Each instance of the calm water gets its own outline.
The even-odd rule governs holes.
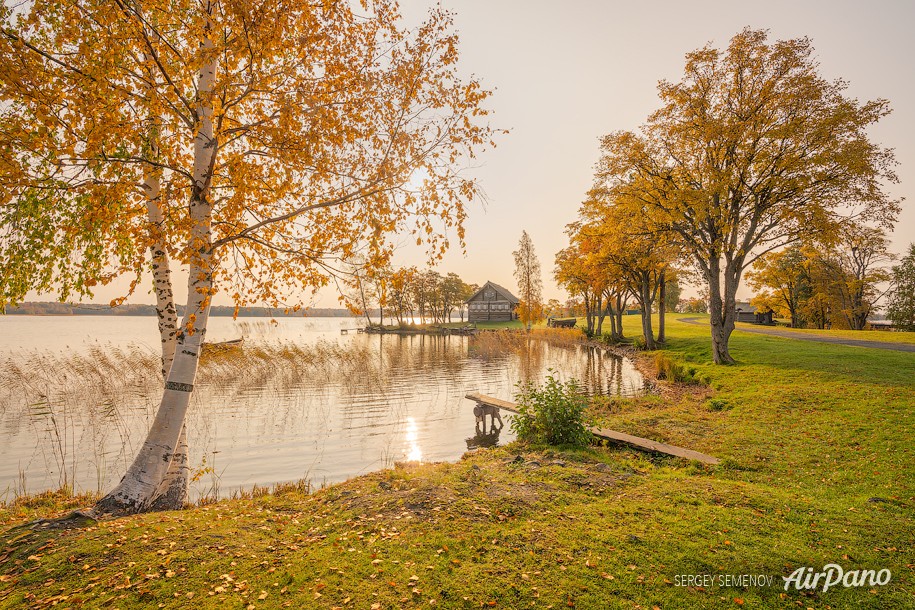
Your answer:
[[[511,400],[519,380],[542,380],[551,368],[563,379],[576,377],[590,393],[631,394],[641,391],[644,381],[629,361],[581,346],[559,347],[539,340],[523,341],[509,349],[482,338],[341,334],[341,329],[355,329],[360,321],[347,318],[293,318],[281,320],[212,318],[208,338],[212,342],[245,337],[244,358],[218,357],[201,370],[188,418],[194,497],[309,477],[316,484],[338,481],[403,460],[435,461],[454,460],[469,448],[514,440],[507,423],[498,435],[477,434],[467,392],[476,391]],[[67,317],[0,316],[0,499],[24,490],[33,493],[69,482],[81,490],[108,489],[123,473],[146,434],[158,404],[161,382],[155,374],[159,335],[153,318],[89,316]]]

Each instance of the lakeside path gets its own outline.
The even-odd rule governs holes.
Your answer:
[[[854,347],[859,347],[881,349],[915,353],[915,344],[895,343],[876,341],[862,340],[806,334],[785,330],[770,328],[751,328],[744,326],[736,326],[735,330],[743,332],[775,336],[784,338],[842,345]],[[699,325],[707,325],[707,321],[699,318],[680,318],[681,322]]]

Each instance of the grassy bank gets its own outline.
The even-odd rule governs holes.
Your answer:
[[[610,447],[573,452],[518,445],[470,454],[456,464],[409,465],[371,474],[310,494],[295,486],[277,493],[182,511],[119,519],[69,531],[35,531],[13,525],[57,509],[54,501],[4,509],[0,537],[0,607],[62,607],[275,608],[527,607],[548,608],[909,608],[915,606],[915,444],[915,359],[907,353],[806,342],[736,332],[731,343],[738,366],[711,366],[707,327],[669,321],[667,355],[709,380],[711,388],[661,385],[660,396],[600,402],[600,424],[722,457],[723,464],[712,468]],[[889,585],[813,592],[784,591],[781,577],[804,565],[816,569],[833,562],[847,570],[888,568],[893,574]],[[774,575],[772,587],[679,587],[683,574],[746,574]],[[637,316],[624,319],[630,334],[636,333]]]

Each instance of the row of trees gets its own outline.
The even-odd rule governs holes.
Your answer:
[[[623,340],[622,317],[632,299],[641,313],[643,341],[647,349],[654,349],[656,341],[664,341],[664,315],[668,306],[667,285],[678,274],[675,266],[677,254],[670,241],[652,234],[646,224],[643,210],[603,189],[594,188],[580,210],[580,220],[566,227],[571,245],[556,255],[555,280],[571,294],[582,299],[586,318],[586,332],[590,335],[602,335],[605,321],[610,321],[609,337],[615,341]],[[658,333],[653,332],[651,314],[657,305],[660,315]]]
[[[380,324],[384,324],[385,317],[402,325],[417,321],[439,323],[451,322],[456,311],[463,323],[465,312],[465,301],[479,289],[478,285],[465,283],[456,273],[451,272],[444,275],[432,269],[420,270],[413,266],[394,269],[387,266],[378,269],[355,269],[347,282],[348,288],[340,298],[353,312],[364,315],[368,324],[373,324],[372,313],[377,310]]]
[[[759,292],[753,302],[757,306],[771,309],[778,315],[790,319],[793,327],[865,329],[868,320],[888,291],[880,288],[891,280],[891,274],[887,265],[893,258],[888,249],[888,242],[882,230],[851,224],[841,228],[836,242],[823,244],[808,241],[792,245],[782,250],[769,253],[757,260],[748,274],[749,284]]]
[[[790,319],[792,327],[841,328],[859,330],[866,328],[868,320],[886,297],[888,317],[901,329],[912,328],[913,274],[915,270],[915,252],[910,251],[900,264],[891,269],[888,264],[895,258],[888,249],[888,242],[882,230],[849,224],[840,231],[840,239],[834,243],[803,242],[766,255],[757,260],[748,274],[749,283],[759,292],[753,302],[757,306],[771,309],[779,316]]]
[[[808,38],[769,42],[767,31],[746,29],[734,36],[725,51],[708,46],[687,54],[683,79],[675,83],[663,81],[658,85],[662,106],[649,116],[641,132],[616,132],[602,138],[594,188],[583,206],[580,221],[570,227],[570,251],[559,255],[557,277],[568,286],[574,284],[598,303],[592,311],[608,311],[621,292],[618,284],[603,286],[579,277],[575,270],[610,261],[619,266],[642,310],[649,311],[667,276],[677,265],[696,272],[707,288],[714,362],[733,363],[727,344],[736,322],[736,294],[744,271],[764,254],[814,236],[827,243],[835,243],[841,231],[852,223],[891,229],[901,206],[884,191],[885,182],[896,182],[894,152],[869,141],[868,129],[891,111],[886,100],[861,102],[845,95],[846,82],[822,78]],[[651,345],[650,318],[642,321],[646,343]]]

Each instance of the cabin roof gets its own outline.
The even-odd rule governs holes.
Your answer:
[[[505,299],[513,303],[520,303],[520,299],[516,297],[509,291],[503,287],[488,280],[481,288],[464,302],[470,302],[483,292],[486,287],[490,287],[496,290],[497,293]]]
[[[736,311],[747,313],[757,313],[757,308],[748,302],[736,302],[735,307]]]

